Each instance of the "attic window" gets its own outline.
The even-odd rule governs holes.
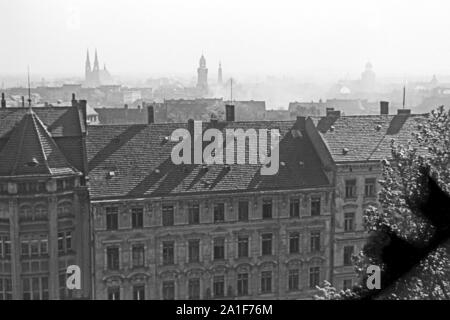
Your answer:
[[[334,126],[330,126],[330,132],[334,132],[335,128]]]
[[[349,149],[347,148],[343,148],[342,150],[342,154],[345,155],[347,155],[349,151]]]
[[[282,166],[285,166],[286,164],[286,163],[282,161],[283,162],[280,162],[281,167]]]
[[[207,165],[202,165],[202,171],[203,171],[207,172],[208,170],[208,169]]]
[[[380,131],[381,129],[381,125],[379,124],[375,127],[376,131]]]
[[[304,162],[303,161],[299,161],[298,163],[300,166],[304,166]]]
[[[160,173],[160,170],[159,169],[155,169],[154,172],[158,174]]]
[[[35,166],[39,165],[39,163],[37,159],[33,157],[31,160],[32,161],[27,162],[26,165],[26,166],[31,167],[37,167]]]

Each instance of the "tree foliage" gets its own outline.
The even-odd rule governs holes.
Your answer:
[[[370,207],[364,211],[364,224],[369,233],[367,242],[363,249],[354,259],[355,270],[362,281],[351,290],[339,292],[328,283],[320,289],[321,294],[316,299],[359,299],[370,298],[393,299],[449,299],[450,291],[450,264],[448,243],[450,236],[450,154],[450,112],[441,107],[432,111],[426,119],[419,124],[410,141],[405,146],[391,140],[391,159],[382,161],[382,178],[379,182],[381,186],[379,197],[380,208]],[[382,287],[380,292],[366,289],[367,269],[368,265],[379,265],[382,271]]]

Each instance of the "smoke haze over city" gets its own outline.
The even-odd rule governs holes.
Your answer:
[[[98,49],[104,62],[117,74],[136,74],[148,76],[173,75],[189,75],[195,71],[194,61],[203,53],[207,58],[210,68],[222,62],[225,76],[287,75],[305,79],[335,80],[341,78],[358,76],[367,60],[376,67],[378,76],[403,78],[450,74],[450,65],[447,58],[450,52],[450,42],[445,40],[450,24],[448,17],[449,5],[447,1],[427,1],[426,7],[422,1],[327,1],[240,1],[236,0],[218,1],[137,1],[133,0],[119,1],[96,0],[92,1],[47,0],[39,1],[19,0],[0,2],[2,38],[2,50],[0,54],[0,69],[3,74],[25,74],[27,65],[31,66],[32,73],[46,75],[81,75],[86,49]]]

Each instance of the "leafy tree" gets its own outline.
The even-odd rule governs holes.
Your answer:
[[[370,207],[364,212],[364,223],[370,235],[363,249],[354,259],[355,270],[360,276],[360,283],[351,290],[339,292],[328,283],[320,289],[321,294],[315,297],[319,299],[450,299],[450,260],[449,256],[450,227],[450,113],[441,107],[432,112],[418,127],[413,134],[413,139],[405,145],[400,145],[391,140],[391,159],[382,161],[382,180],[379,181],[382,188],[379,196],[380,208]],[[366,288],[367,270],[368,265],[378,265],[381,269],[381,290],[370,290]]]

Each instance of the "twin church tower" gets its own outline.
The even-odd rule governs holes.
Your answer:
[[[114,80],[106,68],[105,63],[103,69],[100,70],[98,57],[97,50],[95,50],[95,58],[94,63],[92,69],[91,66],[89,51],[87,51],[85,66],[85,76],[84,87],[98,87],[102,85],[107,85],[114,84]]]

